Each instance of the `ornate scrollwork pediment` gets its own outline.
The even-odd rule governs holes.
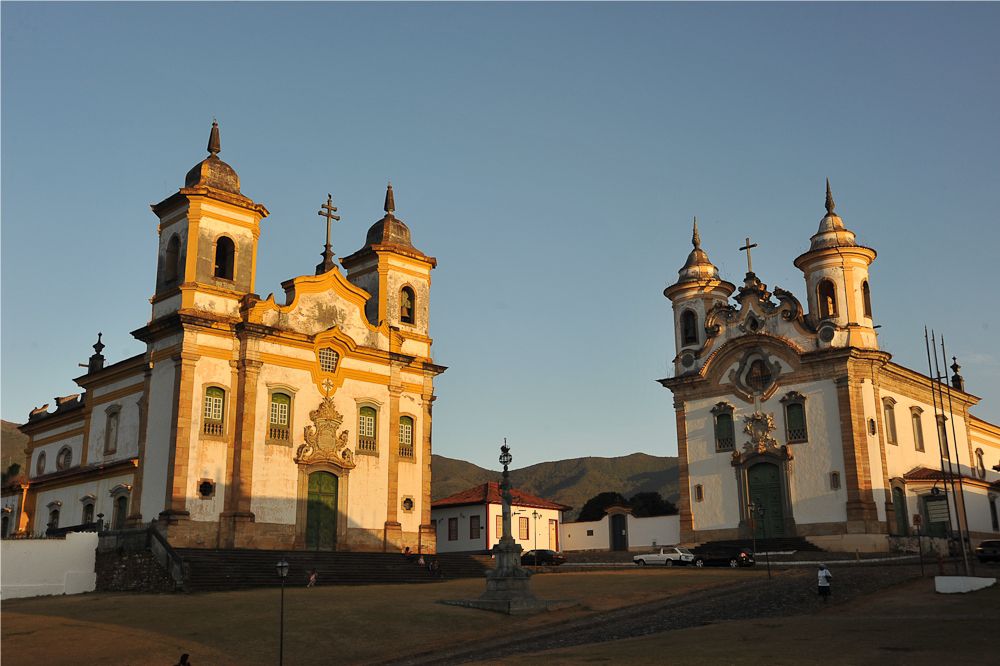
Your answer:
[[[762,454],[770,450],[777,451],[779,447],[778,442],[770,435],[776,428],[773,414],[767,414],[757,411],[748,416],[744,417],[744,425],[743,432],[751,437],[743,446],[744,452],[751,452]]]
[[[318,408],[310,412],[310,420],[314,423],[304,428],[304,437],[305,443],[298,447],[295,458],[296,464],[305,465],[320,462],[326,462],[345,468],[355,468],[354,456],[348,445],[349,430],[339,431],[344,418],[336,408],[332,398],[328,396],[323,398]]]
[[[790,465],[793,458],[793,454],[787,445],[781,445],[770,435],[775,429],[774,416],[757,411],[748,416],[744,417],[744,425],[743,432],[751,437],[743,445],[743,450],[733,450],[731,465],[736,466],[747,464],[751,460],[759,456],[775,457]]]

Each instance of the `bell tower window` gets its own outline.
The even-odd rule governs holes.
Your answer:
[[[400,294],[400,320],[402,323],[415,324],[415,295],[413,289],[409,287],[402,287]]]
[[[225,236],[220,236],[216,242],[214,273],[214,277],[229,280],[233,280],[234,270],[235,244],[231,239]]]
[[[179,277],[180,243],[178,236],[175,234],[169,239],[166,249],[163,262],[163,280],[164,284],[169,285],[177,281]]]
[[[838,314],[835,289],[833,282],[829,280],[822,280],[818,286],[818,294],[820,317],[821,319],[834,318]]]
[[[870,288],[867,280],[862,283],[863,310],[865,318],[872,318],[872,310]]]
[[[698,343],[697,322],[697,316],[692,310],[685,310],[681,316],[681,337],[682,345],[693,345]]]

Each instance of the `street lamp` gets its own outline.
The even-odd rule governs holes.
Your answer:
[[[534,530],[534,562],[535,566],[538,566],[537,534],[537,520],[542,514],[536,510],[532,510],[532,515],[534,519],[533,532]]]
[[[762,535],[765,542],[767,542],[765,513],[766,511],[764,504],[757,504],[757,512],[760,517],[763,534]],[[768,576],[771,580],[771,572],[769,556],[769,551],[765,551],[765,556]]]
[[[756,516],[759,505],[751,501],[747,506],[749,514],[750,523],[752,538],[752,546],[755,558],[757,554],[756,533]]]
[[[279,636],[279,666],[283,666],[283,634],[284,612],[284,593],[285,583],[289,569],[289,563],[283,558],[276,564],[277,574],[281,581],[280,625]]]

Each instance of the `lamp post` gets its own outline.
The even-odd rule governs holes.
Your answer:
[[[765,543],[767,539],[765,514],[766,510],[764,505],[758,503],[757,509],[759,517],[760,515],[763,534],[762,535]],[[771,572],[769,556],[769,551],[765,551],[765,555],[768,577],[770,580],[772,575]]]
[[[756,536],[756,515],[758,507],[756,503],[751,501],[747,506],[750,522],[754,557],[756,557],[757,553]]]
[[[533,510],[532,514],[534,521],[533,520],[534,542],[534,563],[536,567],[538,565],[537,534],[537,519],[542,515],[537,510]]]
[[[283,634],[284,612],[284,591],[286,578],[289,570],[289,564],[284,558],[276,564],[277,573],[281,581],[280,625],[279,634],[279,666],[283,666]]]

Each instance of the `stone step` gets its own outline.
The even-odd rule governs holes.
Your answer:
[[[230,550],[177,549],[186,566],[188,590],[202,591],[272,586],[281,585],[276,569],[277,562],[283,559],[290,564],[285,584],[289,586],[302,586],[306,584],[311,570],[316,570],[319,585],[355,585],[401,583],[427,583],[439,579],[426,568],[407,560],[397,553],[373,553],[294,551]],[[439,576],[449,578],[482,577],[488,565],[480,559],[467,555],[445,554],[438,556],[424,556],[427,561],[435,557],[440,564]]]

